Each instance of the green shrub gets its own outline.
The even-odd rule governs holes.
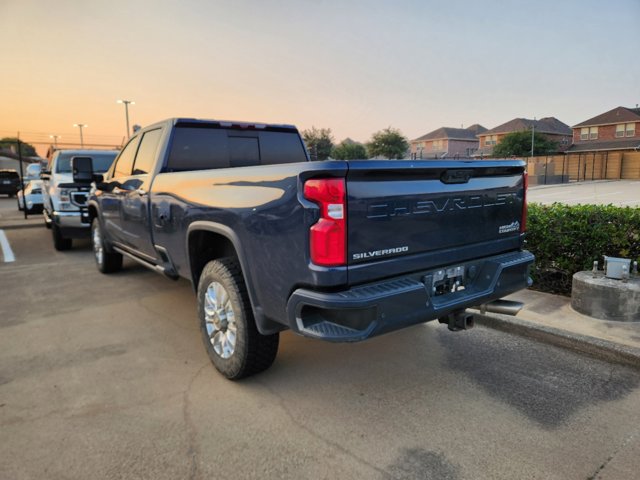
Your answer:
[[[528,208],[527,234],[525,245],[536,257],[535,265],[532,271],[533,289],[570,296],[571,292],[571,283],[573,274],[579,271],[592,269],[593,261],[598,260],[600,270],[603,265],[603,255],[628,258],[636,261],[640,259],[640,208],[593,205],[581,205],[571,206],[558,203],[548,206],[531,203]]]

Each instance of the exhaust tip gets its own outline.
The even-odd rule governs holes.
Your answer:
[[[483,314],[487,312],[492,313],[496,313],[514,316],[517,315],[524,306],[522,302],[513,301],[509,300],[499,299],[488,303],[472,307],[469,307],[475,310],[479,310]]]

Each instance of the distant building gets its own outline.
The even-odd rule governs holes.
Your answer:
[[[571,153],[605,151],[640,150],[640,108],[628,108],[620,106],[573,126],[573,144],[569,150]]]
[[[477,135],[487,130],[479,124],[475,124],[467,128],[460,128],[442,127],[424,135],[410,142],[410,153],[412,158],[419,158],[428,159],[450,157],[469,157],[473,155],[478,148],[479,143]]]
[[[546,117],[538,120],[534,120],[523,118],[516,118],[496,127],[479,134],[479,148],[474,156],[491,156],[494,148],[507,134],[519,131],[530,131],[535,125],[535,132],[540,134],[552,141],[558,143],[558,153],[566,150],[571,146],[572,130],[568,125],[553,117]]]

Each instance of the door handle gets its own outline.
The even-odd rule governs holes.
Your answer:
[[[147,194],[146,190],[143,188],[139,188],[135,191],[139,194],[137,195],[143,196]]]

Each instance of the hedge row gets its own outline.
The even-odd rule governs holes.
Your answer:
[[[640,262],[640,208],[621,207],[596,205],[581,205],[571,206],[557,203],[549,206],[531,203],[528,207],[527,235],[525,245],[536,257],[535,265],[532,271],[533,289],[570,296],[572,276],[575,272],[592,269],[593,261],[598,261],[600,270],[603,265],[603,255],[627,258]]]

